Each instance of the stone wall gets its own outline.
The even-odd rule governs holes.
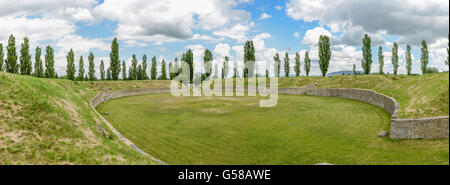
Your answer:
[[[351,99],[360,101],[364,102],[380,107],[384,109],[391,114],[392,118],[397,118],[397,114],[400,107],[397,101],[390,97],[376,92],[372,90],[357,89],[353,89],[315,89],[307,91],[304,93],[308,95],[321,96],[327,96],[343,98]]]
[[[449,116],[444,116],[440,117],[417,119],[392,119],[390,126],[390,137],[393,139],[440,139],[449,138]]]
[[[382,108],[391,114],[390,133],[390,138],[395,139],[440,139],[449,138],[449,116],[418,119],[397,119],[397,115],[400,107],[396,100],[388,96],[376,92],[372,90],[356,89],[314,89],[305,91],[298,89],[297,91],[293,90],[287,90],[288,94],[299,92],[299,94],[304,94],[318,96],[327,96],[344,98],[362,101]],[[281,89],[279,93],[283,92]]]

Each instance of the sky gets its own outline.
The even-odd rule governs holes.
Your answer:
[[[259,73],[265,73],[266,67],[273,76],[273,56],[278,52],[283,60],[287,51],[291,65],[290,75],[295,74],[293,69],[295,53],[299,52],[302,66],[301,75],[305,75],[303,68],[304,52],[308,51],[312,60],[311,75],[320,75],[318,64],[318,42],[320,35],[330,36],[332,55],[328,72],[351,70],[354,63],[361,70],[361,47],[364,34],[368,34],[372,40],[372,53],[373,57],[372,72],[378,71],[378,46],[382,47],[385,60],[384,71],[392,74],[391,52],[394,41],[399,43],[399,73],[406,74],[405,52],[407,43],[412,46],[413,64],[413,73],[420,73],[420,44],[423,39],[427,41],[430,54],[430,65],[442,71],[448,71],[448,67],[444,62],[447,56],[449,25],[449,2],[445,0],[270,0],[107,0],[74,0],[70,1],[52,0],[0,0],[0,41],[5,47],[10,33],[16,37],[16,45],[18,52],[25,36],[29,38],[33,57],[36,45],[42,48],[50,44],[55,50],[55,68],[59,75],[65,75],[67,51],[74,49],[76,61],[83,55],[86,59],[90,51],[94,53],[98,76],[100,60],[104,60],[108,67],[111,43],[114,37],[118,38],[120,46],[120,58],[130,64],[134,53],[140,61],[144,53],[148,58],[157,57],[159,67],[162,60],[172,61],[188,49],[193,49],[195,72],[201,72],[202,55],[205,49],[211,50],[214,57],[213,64],[218,66],[219,73],[225,56],[230,56],[231,60],[230,67],[237,65],[242,68],[244,42],[250,39],[254,42]],[[282,66],[280,74],[284,74]]]

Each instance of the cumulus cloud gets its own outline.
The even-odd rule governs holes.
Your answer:
[[[267,19],[272,17],[272,16],[264,12],[264,14],[263,12],[259,18],[261,20]]]
[[[300,36],[301,35],[297,32],[294,32],[293,36],[295,37],[293,38],[299,38]]]
[[[230,53],[229,52],[231,48],[229,45],[230,44],[223,43],[219,43],[215,46],[214,50],[214,54],[215,52],[216,56],[221,57],[230,56]]]
[[[247,40],[248,40],[247,34],[250,29],[250,26],[244,25],[237,23],[239,24],[237,24],[230,28],[226,28],[213,32],[214,35],[219,36],[230,38],[235,40],[239,42],[243,42]]]
[[[158,42],[171,41],[181,39],[189,39],[194,36],[192,29],[196,28],[200,29],[209,30],[221,27],[233,22],[249,19],[250,13],[243,10],[233,8],[242,3],[234,0],[230,1],[208,0],[187,1],[181,0],[167,0],[163,1],[157,0],[132,0],[128,1],[112,0],[105,0],[105,2],[94,8],[93,13],[96,17],[113,20],[118,22],[118,27],[115,31],[120,38],[139,39],[151,42]]]
[[[449,24],[449,2],[446,0],[431,0],[426,2],[411,0],[395,0],[389,1],[367,0],[363,1],[349,0],[290,0],[286,5],[286,11],[289,16],[296,20],[303,20],[307,22],[318,21],[322,24],[330,27],[333,32],[343,31],[344,32],[352,28],[357,27],[363,32],[367,32],[373,34],[378,34],[395,35],[400,37],[398,42],[402,44],[410,43],[418,46],[423,38],[433,44],[437,39],[447,36]]]

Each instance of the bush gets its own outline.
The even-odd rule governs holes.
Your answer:
[[[435,67],[429,67],[426,69],[426,73],[439,73],[439,70]]]

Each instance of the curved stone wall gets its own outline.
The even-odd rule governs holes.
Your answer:
[[[395,139],[440,139],[449,137],[449,117],[447,116],[431,118],[417,119],[397,119],[397,114],[400,108],[398,102],[394,99],[388,96],[376,92],[372,90],[356,89],[351,88],[349,89],[315,89],[319,84],[313,84],[300,88],[279,88],[278,91],[281,94],[303,94],[317,96],[326,96],[344,98],[362,101],[382,108],[391,114],[390,133],[390,138]],[[90,100],[91,106],[113,132],[116,135],[125,143],[143,154],[162,164],[167,164],[146,153],[133,144],[133,143],[122,135],[100,114],[95,109],[98,105],[112,99],[123,97],[149,94],[170,93],[170,88],[146,88],[144,89],[137,89],[119,90],[112,92],[101,92]]]
[[[304,94],[318,96],[327,96],[344,98],[357,100],[371,104],[382,108],[391,114],[390,128],[390,132],[389,134],[391,139],[440,139],[449,138],[449,116],[415,119],[397,119],[398,113],[400,106],[396,100],[388,96],[376,92],[372,90],[356,89],[346,89],[343,88],[339,89],[314,89],[305,91]],[[300,89],[298,92],[302,92]]]

